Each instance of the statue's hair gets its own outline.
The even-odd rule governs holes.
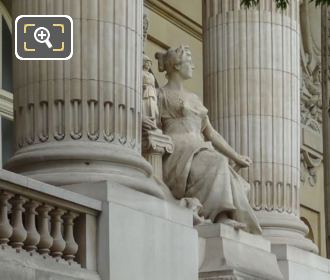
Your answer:
[[[182,62],[184,55],[191,54],[191,51],[189,46],[181,45],[176,49],[170,48],[166,53],[158,52],[155,55],[155,57],[158,61],[158,70],[161,72],[167,71],[167,75],[174,70],[174,67]]]
[[[152,62],[152,61],[147,55],[143,54],[143,62],[148,61]]]

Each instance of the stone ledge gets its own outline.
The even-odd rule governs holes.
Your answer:
[[[266,240],[260,236],[247,233],[243,231],[238,231],[231,227],[223,224],[214,224],[210,225],[208,224],[206,225],[201,225],[196,227],[197,230],[200,237],[204,238],[204,239],[221,237],[229,239],[249,246],[253,243],[253,247],[268,251],[270,252],[271,248],[270,242]]]
[[[57,187],[35,180],[28,177],[24,176],[2,169],[0,169],[0,185],[6,183],[13,184],[7,187],[3,186],[5,188],[9,190],[14,192],[13,188],[17,188],[17,190],[25,191],[36,192],[40,194],[50,196],[55,199],[59,199],[67,202],[76,204],[93,210],[100,211],[102,210],[102,205],[101,201],[70,191]]]
[[[178,205],[173,202],[169,202],[158,198],[109,181],[101,181],[103,182],[72,185],[65,186],[66,188],[72,191],[78,192],[78,193],[104,201],[120,205],[140,212],[167,220],[171,222],[183,225],[192,228],[193,224],[193,215],[192,211]]]

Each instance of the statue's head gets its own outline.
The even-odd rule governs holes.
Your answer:
[[[166,53],[157,52],[155,56],[158,61],[158,68],[160,72],[166,71],[166,76],[169,80],[173,74],[178,75],[184,80],[192,78],[193,70],[194,70],[194,66],[192,62],[192,57],[190,47],[182,45],[176,49],[170,48]]]
[[[149,70],[150,69],[152,65],[152,61],[147,55],[143,55],[143,69],[147,70],[148,72]]]

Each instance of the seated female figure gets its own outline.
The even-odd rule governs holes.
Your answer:
[[[164,181],[169,187],[176,199],[187,197],[198,198],[202,205],[201,215],[213,222],[227,223],[237,229],[245,229],[253,233],[260,233],[261,230],[253,210],[249,204],[248,197],[250,186],[229,164],[228,159],[232,160],[242,167],[248,167],[251,163],[250,159],[235,152],[219,133],[211,125],[207,115],[208,111],[202,104],[197,95],[186,90],[183,86],[183,81],[191,78],[194,67],[192,63],[191,52],[188,47],[182,46],[176,49],[170,49],[165,53],[156,53],[160,72],[166,71],[168,82],[164,87],[159,90],[159,110],[161,126],[164,134],[171,136],[174,143],[174,152],[164,157],[163,164]]]

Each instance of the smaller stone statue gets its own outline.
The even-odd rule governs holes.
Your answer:
[[[149,72],[150,68],[151,68],[152,62],[150,58],[144,54],[143,59],[143,115],[154,122],[155,126],[159,115],[157,100],[157,94],[155,86],[155,78],[152,73]]]

